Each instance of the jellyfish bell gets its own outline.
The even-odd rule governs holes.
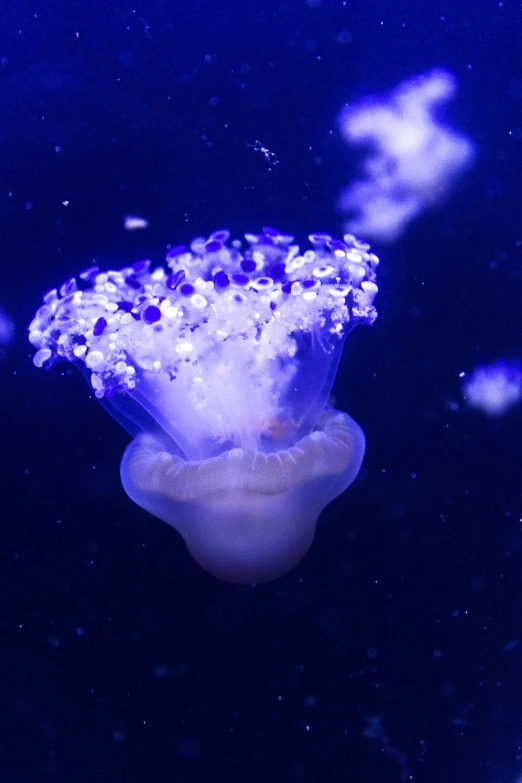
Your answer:
[[[47,296],[30,327],[30,342],[39,349],[33,360],[38,367],[63,358],[80,365],[89,378],[95,395],[134,438],[122,458],[121,477],[125,491],[135,503],[177,529],[195,560],[211,574],[233,583],[265,582],[285,574],[303,558],[313,540],[317,518],[324,507],[349,486],[359,471],[364,452],[364,435],[353,419],[327,405],[346,334],[358,323],[373,323],[378,258],[369,252],[369,246],[346,234],[342,242],[323,234],[310,235],[311,248],[301,253],[293,238],[267,227],[258,235],[246,234],[246,246],[223,231],[193,241],[189,249],[179,246],[168,250],[165,267],[152,268],[148,260],[106,274],[92,268]]]
[[[124,454],[121,467],[121,477],[125,491],[138,505],[178,529],[193,557],[205,570],[226,581],[238,583],[266,582],[284,575],[303,558],[313,541],[317,519],[324,507],[347,488],[359,471],[364,452],[364,437],[361,429],[349,416],[330,409],[324,411],[315,430],[287,449],[271,453],[233,448],[207,460],[188,461],[165,450],[161,443],[148,435],[140,436],[131,443]]]

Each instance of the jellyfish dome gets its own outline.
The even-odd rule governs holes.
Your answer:
[[[376,270],[379,262],[367,244],[347,234],[341,242],[325,234],[310,234],[310,247],[302,253],[292,237],[266,226],[260,234],[245,234],[245,241],[233,240],[225,229],[194,240],[188,249],[179,245],[168,250],[165,265],[155,267],[146,259],[119,270],[103,272],[94,266],[47,294],[30,327],[29,341],[37,348],[34,365],[50,367],[60,359],[77,364],[87,376],[96,396],[133,437],[121,463],[121,478],[126,493],[135,503],[177,529],[197,563],[215,576],[234,583],[264,582],[283,576],[300,561],[312,544],[319,512],[354,481],[364,456],[365,441],[361,429],[348,415],[330,408],[328,401],[346,335],[354,325],[375,321]]]

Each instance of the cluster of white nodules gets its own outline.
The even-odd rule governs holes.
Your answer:
[[[522,371],[518,362],[509,362],[505,360],[500,360],[492,364],[478,367],[469,377],[465,375],[462,389],[464,398],[468,405],[489,416],[498,417],[503,415],[522,400]]]
[[[342,133],[351,145],[369,147],[370,152],[363,165],[363,177],[353,181],[341,195],[339,206],[342,211],[349,214],[346,229],[374,239],[389,242],[396,240],[410,222],[424,210],[443,199],[457,175],[471,164],[474,156],[474,148],[469,140],[438,121],[435,115],[439,107],[454,96],[456,89],[455,76],[443,70],[438,69],[402,83],[387,96],[369,98],[363,102],[345,107],[339,118]]]
[[[139,378],[161,373],[172,380],[179,376],[188,393],[197,396],[209,380],[208,367],[212,368],[213,378],[231,376],[234,357],[243,357],[250,373],[258,377],[260,388],[270,383],[268,367],[276,360],[283,366],[297,351],[295,335],[305,332],[335,340],[343,338],[348,323],[373,322],[377,314],[372,303],[377,292],[376,273],[378,258],[369,251],[369,246],[347,234],[342,242],[322,233],[309,236],[311,248],[301,253],[293,238],[266,226],[261,235],[246,234],[247,247],[239,240],[229,241],[229,231],[215,231],[208,239],[196,238],[187,249],[181,245],[168,250],[165,266],[152,267],[150,261],[141,261],[121,270],[102,272],[95,266],[46,295],[30,327],[30,341],[38,350],[33,361],[38,367],[62,359],[83,363],[90,370],[92,387],[99,398],[135,388]]]

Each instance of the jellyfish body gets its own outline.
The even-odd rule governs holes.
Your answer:
[[[301,253],[292,238],[266,226],[261,235],[246,234],[247,248],[224,231],[194,240],[188,250],[181,246],[168,250],[167,265],[151,269],[147,260],[121,270],[102,273],[93,267],[80,275],[80,286],[74,279],[48,294],[30,327],[30,341],[39,349],[33,360],[38,367],[63,359],[79,364],[89,377],[96,396],[134,438],[123,457],[121,471],[122,483],[131,500],[178,530],[196,561],[212,574],[235,583],[265,582],[283,575],[301,560],[312,542],[319,512],[356,478],[364,453],[364,436],[355,421],[327,405],[346,333],[359,322],[373,323],[377,259],[366,244],[347,234],[342,242],[322,234],[310,235],[311,249]]]
[[[341,130],[348,143],[354,146],[363,146],[369,149],[363,165],[363,177],[355,179],[342,193],[339,205],[342,211],[351,214],[345,228],[385,242],[395,242],[410,222],[426,209],[436,204],[445,197],[458,175],[472,164],[474,153],[473,145],[468,139],[437,119],[438,109],[455,95],[457,86],[455,77],[442,68],[400,83],[389,95],[368,97],[360,103],[345,106],[339,118]]]
[[[509,361],[501,359],[492,364],[478,366],[469,377],[465,376],[463,387],[463,395],[469,406],[491,417],[500,417],[504,415],[522,400],[522,369],[520,361]]]

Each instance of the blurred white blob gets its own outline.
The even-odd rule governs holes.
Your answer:
[[[341,113],[339,120],[342,133],[350,145],[368,147],[370,151],[363,164],[363,177],[353,181],[341,195],[339,206],[341,211],[349,214],[346,230],[369,239],[392,242],[398,239],[408,224],[426,208],[435,204],[444,198],[457,175],[472,163],[474,155],[473,143],[434,118],[438,107],[453,97],[456,90],[456,79],[452,74],[441,69],[437,69],[402,83],[387,96],[372,96],[357,104],[346,106]]]
[[[490,365],[481,366],[476,369],[470,377],[465,379],[462,390],[464,398],[468,405],[489,416],[496,417],[504,415],[522,399],[522,372],[519,365],[504,360],[500,360]]]
[[[124,219],[124,228],[129,231],[148,228],[149,224],[149,221],[141,217],[128,215]]]
[[[7,345],[13,340],[14,336],[15,327],[13,322],[0,310],[0,345]]]

